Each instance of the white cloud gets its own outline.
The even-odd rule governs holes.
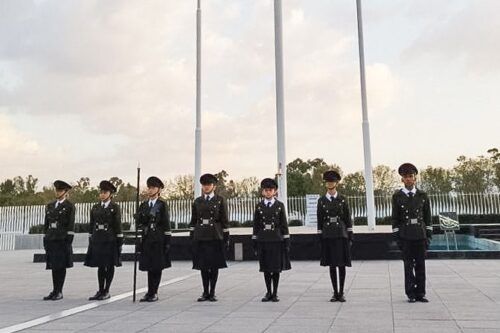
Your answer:
[[[0,81],[0,100],[10,118],[27,117],[41,127],[54,129],[54,118],[66,124],[70,141],[64,150],[59,150],[57,138],[38,130],[26,137],[38,143],[39,154],[29,161],[41,179],[52,179],[56,169],[71,178],[88,175],[95,180],[115,175],[131,180],[138,160],[147,173],[156,173],[163,177],[192,173],[194,157],[195,64],[195,1],[153,1],[131,2],[95,1],[44,1],[32,6],[29,2],[3,1],[0,13],[0,73],[7,73]],[[234,177],[271,175],[276,168],[273,4],[270,0],[248,1],[215,0],[203,3],[203,31],[202,90],[204,169],[213,172],[225,169]],[[362,168],[361,110],[355,15],[353,4],[329,8],[330,14],[320,13],[310,1],[295,0],[283,2],[286,134],[289,159],[321,157],[341,165],[349,172]],[[367,51],[368,106],[373,123],[381,127],[371,129],[375,139],[374,155],[383,160],[400,148],[389,149],[392,138],[377,139],[388,133],[399,119],[396,107],[419,100],[412,87],[392,63],[381,61],[371,62]],[[383,22],[379,11],[368,8],[367,16],[375,15],[374,23]],[[8,134],[9,141],[26,131],[21,124],[16,134]],[[419,41],[415,47],[423,53],[427,47]],[[406,5],[400,15],[408,20]],[[13,164],[23,164],[23,159],[12,159]],[[450,32],[443,24],[441,36]],[[402,89],[410,99],[402,101]],[[321,6],[334,6],[328,1],[322,1]],[[65,169],[56,167],[64,161]]]
[[[0,113],[0,155],[7,157],[13,157],[18,158],[24,155],[32,155],[38,153],[40,149],[39,144],[34,140],[25,134],[18,131],[13,125],[6,115]]]
[[[442,11],[445,16],[438,17],[429,22],[425,30],[410,48],[403,55],[416,62],[426,58],[437,62],[442,66],[450,66],[455,62],[463,65],[463,73],[472,74],[480,77],[486,75],[494,73],[498,74],[498,69],[500,65],[500,59],[497,55],[500,50],[500,22],[497,17],[500,12],[500,2],[493,0],[484,0],[480,1],[467,1],[464,6],[458,8],[448,5],[448,11]]]

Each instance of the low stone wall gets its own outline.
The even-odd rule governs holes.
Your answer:
[[[39,249],[43,249],[43,240],[44,234],[22,234],[15,236],[15,250]],[[75,235],[73,243],[73,247],[78,248],[83,247],[81,248],[86,248],[88,245],[88,233],[79,233]]]

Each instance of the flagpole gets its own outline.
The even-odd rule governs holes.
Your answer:
[[[197,1],[196,20],[196,117],[195,140],[195,161],[194,184],[194,198],[201,196],[201,186],[198,180],[201,175],[201,149],[202,141],[201,134],[202,136],[201,123],[201,7],[200,0]]]
[[[282,9],[281,0],[274,0],[274,17],[275,39],[275,64],[276,86],[276,106],[277,128],[277,145],[278,173],[277,171],[279,190],[279,198],[285,205],[287,208],[287,181],[286,158],[285,135],[284,97],[283,60],[282,35]]]
[[[360,69],[361,96],[362,102],[362,125],[363,135],[364,157],[364,169],[366,189],[367,213],[368,227],[370,230],[374,230],[376,225],[375,210],[373,176],[371,154],[371,148],[370,135],[367,102],[365,68],[364,51],[364,45],[362,21],[362,17],[361,0],[356,0],[357,14],[358,36],[359,57]]]

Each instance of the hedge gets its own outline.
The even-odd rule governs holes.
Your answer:
[[[485,224],[500,223],[500,214],[477,215],[466,214],[462,215],[459,215],[459,220],[460,224]],[[235,221],[229,221],[229,228],[249,227],[253,227],[253,221],[249,220],[243,222]],[[75,233],[88,233],[89,229],[89,224],[85,223],[75,223]],[[391,217],[386,217],[382,218],[376,218],[376,225],[392,225]],[[44,225],[40,224],[31,227],[29,231],[30,234],[42,234]],[[353,220],[355,226],[367,225],[367,217],[358,217]],[[289,226],[302,226],[304,221],[295,219],[293,220],[289,220]],[[188,223],[179,221],[177,230],[178,229],[188,230]],[[122,230],[126,231],[130,230],[130,223],[126,222],[122,224]],[[432,224],[439,225],[439,220],[438,216],[432,216]],[[175,226],[175,222],[171,222],[171,229],[174,230]]]

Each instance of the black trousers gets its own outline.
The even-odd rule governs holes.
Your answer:
[[[402,249],[404,265],[405,279],[405,292],[408,297],[417,298],[425,296],[426,292],[425,286],[426,282],[425,257],[426,257],[426,240],[420,240],[412,241],[408,240],[403,240],[402,243],[403,248]]]
[[[104,266],[98,267],[98,277],[99,291],[108,293],[114,276],[114,272],[115,272],[114,266],[110,265],[112,266]]]
[[[273,296],[277,296],[278,287],[279,283],[280,276],[280,272],[264,272],[264,276],[267,292],[267,293],[272,295]],[[272,281],[272,286],[273,288],[271,290],[271,283]]]
[[[57,293],[58,293],[62,292],[65,280],[66,274],[66,268],[61,268],[63,269],[52,269],[53,290],[53,291]]]
[[[147,294],[152,295],[154,295],[158,293],[158,289],[160,284],[162,275],[162,270],[157,270],[159,271],[148,271],[148,290]]]
[[[206,295],[214,296],[215,294],[215,290],[218,278],[219,269],[215,268],[207,270],[201,270],[202,281],[203,287],[203,294]]]

